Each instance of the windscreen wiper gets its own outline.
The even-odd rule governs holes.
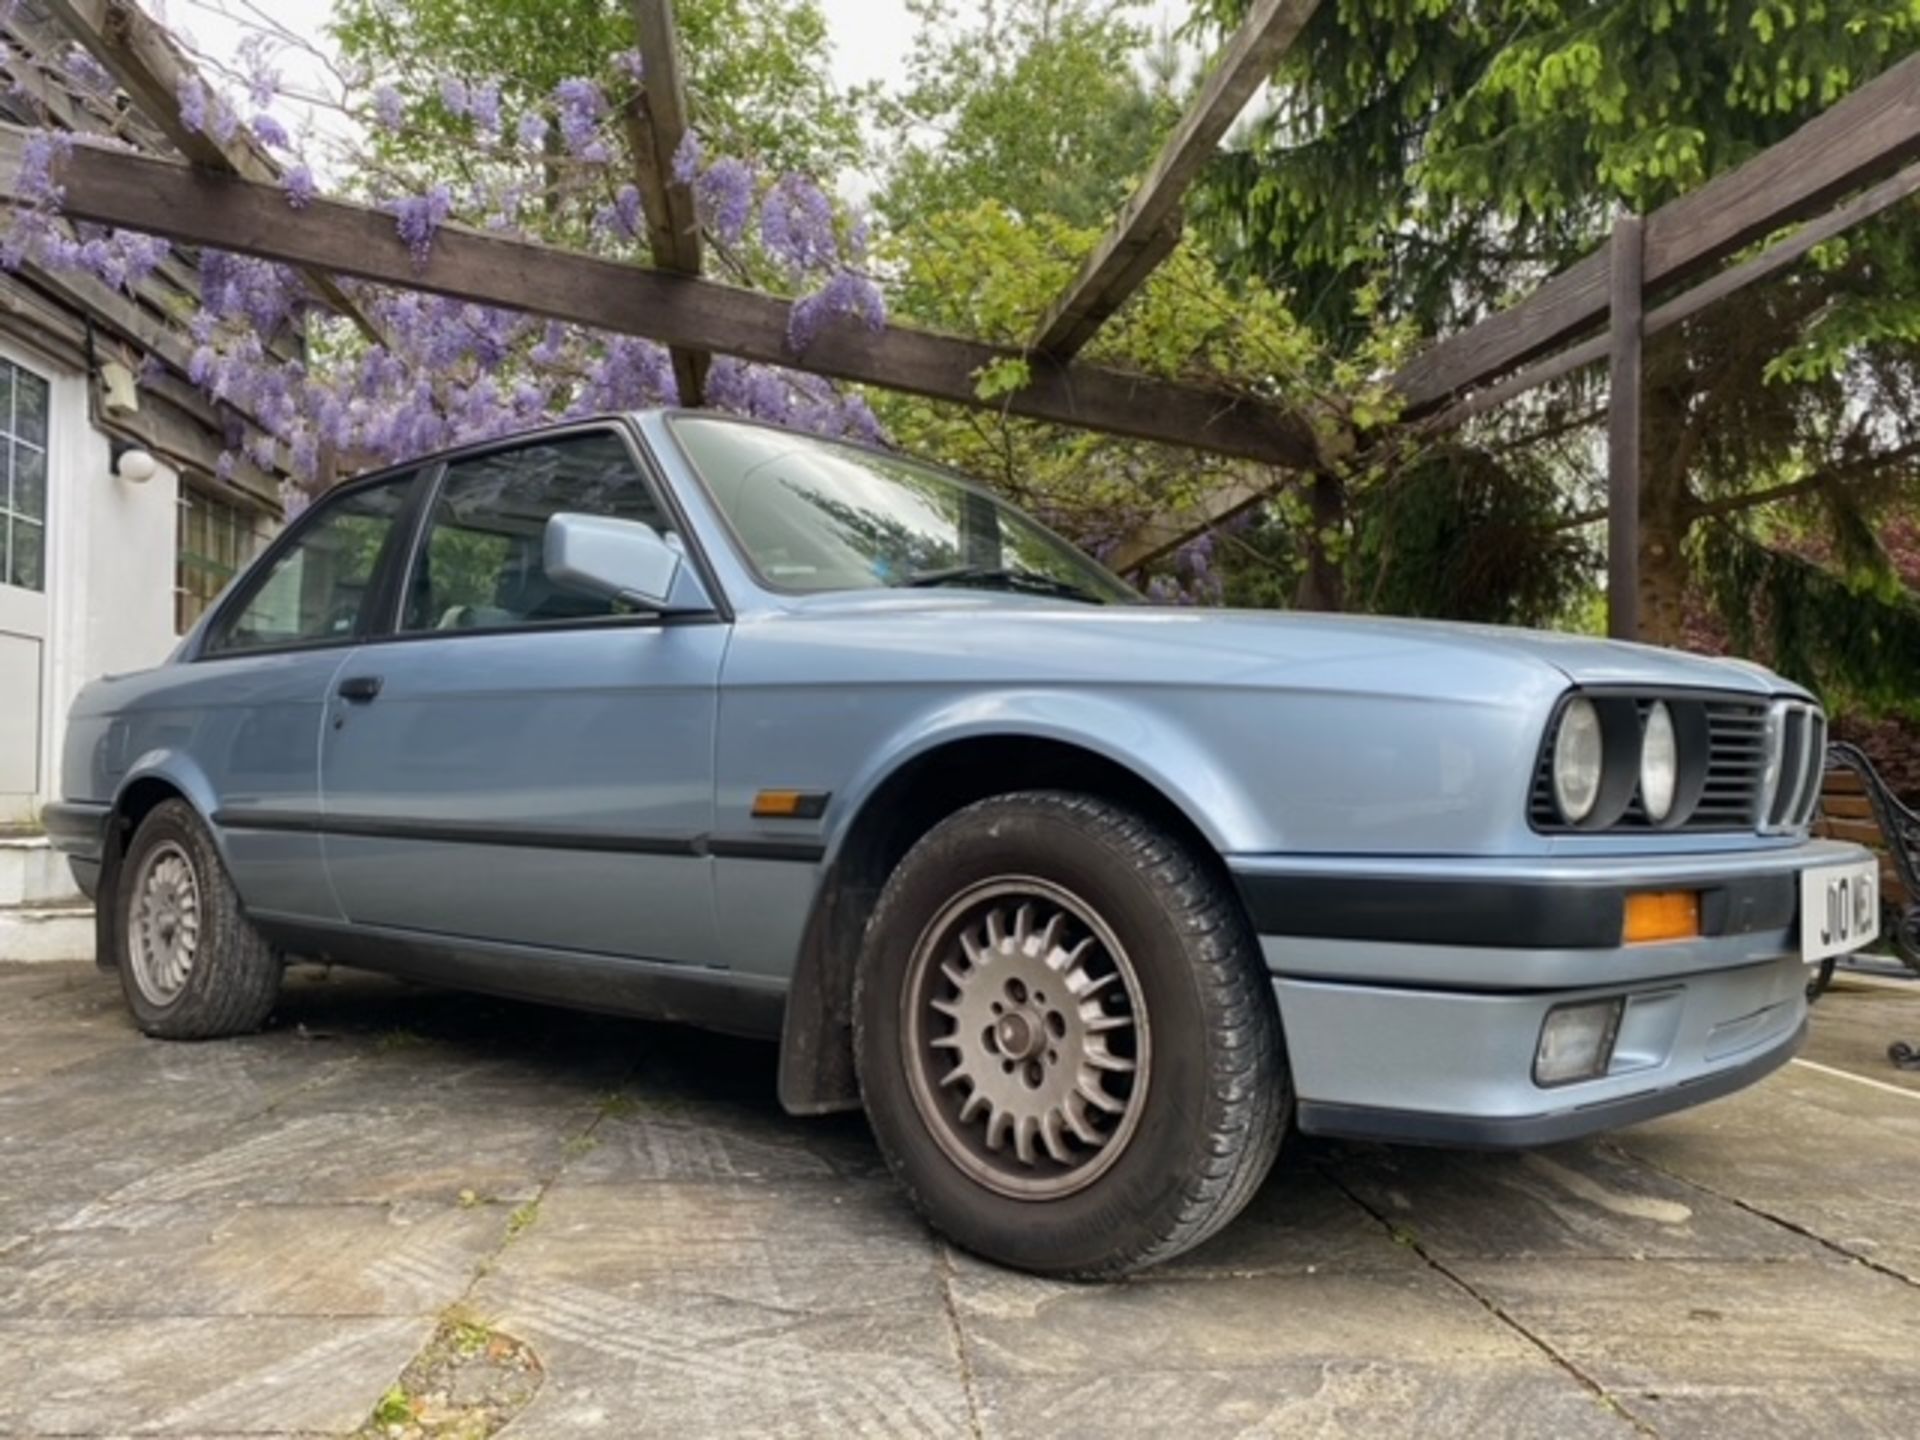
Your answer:
[[[1028,571],[981,565],[958,565],[914,573],[897,583],[910,588],[927,588],[950,584],[969,585],[1053,596],[1098,605],[1107,603],[1102,596],[1066,581]]]

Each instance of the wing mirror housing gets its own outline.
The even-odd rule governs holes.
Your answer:
[[[556,584],[627,603],[659,614],[712,610],[712,601],[685,558],[677,539],[664,538],[646,523],[612,517],[560,512],[548,519],[543,535],[543,564],[547,577]]]

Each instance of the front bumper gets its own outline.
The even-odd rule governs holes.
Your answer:
[[[1649,1118],[1730,1093],[1786,1063],[1804,1037],[1806,967],[1798,955],[1798,876],[1806,867],[1867,859],[1856,846],[1817,841],[1738,854],[1493,861],[1395,860],[1378,862],[1236,856],[1231,865],[1256,924],[1282,1016],[1303,1132],[1404,1142],[1490,1146],[1540,1145]],[[1607,1073],[1571,1084],[1543,1087],[1533,1081],[1534,1059],[1548,1011],[1566,1003],[1615,998],[1625,1003]],[[1702,934],[1695,940],[1629,946],[1619,943],[1627,894],[1681,888],[1701,891]]]

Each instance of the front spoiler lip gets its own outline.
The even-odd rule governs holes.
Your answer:
[[[1567,1109],[1528,1116],[1480,1116],[1400,1110],[1303,1100],[1296,1106],[1297,1125],[1302,1133],[1331,1138],[1453,1148],[1514,1149],[1542,1146],[1645,1121],[1737,1092],[1783,1066],[1800,1051],[1809,1030],[1804,1019],[1789,1037],[1741,1063],[1660,1089]]]

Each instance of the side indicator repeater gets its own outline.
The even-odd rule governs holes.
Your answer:
[[[754,819],[816,819],[824,815],[830,792],[778,789],[766,789],[757,792],[750,813]]]

